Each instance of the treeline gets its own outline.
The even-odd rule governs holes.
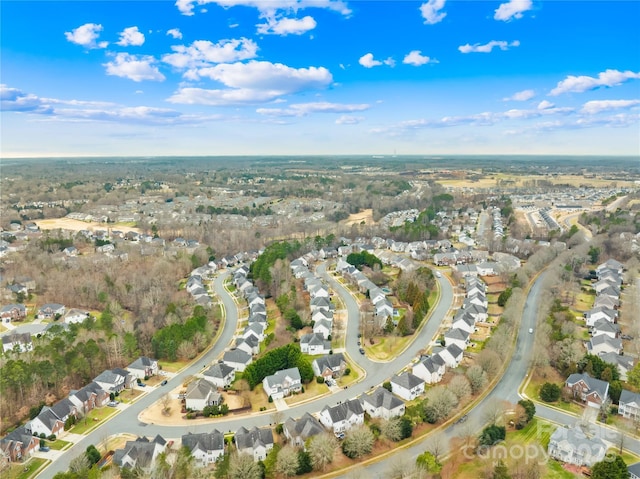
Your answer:
[[[301,245],[298,241],[290,242],[285,241],[273,243],[265,248],[264,252],[253,262],[250,268],[250,274],[253,279],[262,283],[259,288],[262,292],[264,287],[268,287],[271,283],[272,278],[271,273],[271,268],[278,259],[284,259],[300,250]]]
[[[231,208],[217,207],[210,205],[206,207],[202,205],[197,206],[195,212],[198,213],[206,213],[211,215],[230,214],[251,217],[270,215],[274,214],[273,210],[268,205],[265,209],[264,205],[255,206],[255,203],[253,207],[246,206],[242,208],[235,207]]]
[[[435,286],[435,282],[432,271],[428,268],[419,268],[416,272],[405,276],[401,274],[396,283],[396,294],[400,300],[411,306],[413,313],[413,317],[411,326],[414,330],[418,328],[424,319],[430,309],[429,298],[431,291]]]
[[[365,251],[363,251],[359,253],[351,253],[347,256],[346,261],[360,270],[365,266],[373,269],[376,264],[381,268],[383,267],[381,260],[374,255]]]
[[[175,361],[181,356],[187,356],[179,359],[192,359],[197,353],[201,352],[208,343],[212,332],[205,309],[201,306],[196,306],[193,311],[193,315],[183,323],[175,323],[164,327],[160,329],[153,335],[152,342],[152,346],[154,353],[156,359],[167,359],[171,361]],[[190,351],[185,351],[185,348],[190,349]],[[189,347],[194,344],[193,348]]]
[[[414,222],[405,222],[403,225],[389,228],[390,231],[398,236],[402,239],[408,241],[416,241],[424,239],[434,239],[438,237],[439,233],[439,228],[431,222],[436,218],[436,213],[446,206],[452,205],[454,200],[454,196],[444,193],[433,197],[430,205],[421,212]]]
[[[314,376],[313,370],[308,360],[301,352],[297,344],[288,344],[288,345],[268,351],[264,356],[247,366],[242,376],[248,383],[251,389],[262,382],[264,378],[275,373],[280,370],[297,367],[300,372],[302,382],[306,384],[313,380]]]
[[[14,355],[6,352],[2,358],[0,380],[0,395],[2,399],[2,419],[4,425],[12,424],[20,420],[25,413],[21,408],[30,408],[33,417],[38,413],[42,402],[47,394],[51,393],[60,398],[64,397],[69,389],[78,389],[84,386],[104,370],[116,367],[124,367],[140,355],[138,344],[135,335],[130,332],[109,332],[100,328],[99,321],[89,318],[82,324],[71,324],[67,330],[57,325],[53,326],[45,336],[33,338],[34,347],[31,352]]]

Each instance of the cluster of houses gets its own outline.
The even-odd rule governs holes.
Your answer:
[[[80,323],[87,319],[90,315],[89,311],[74,308],[67,310],[65,306],[57,303],[48,303],[39,308],[36,314],[36,319],[47,319],[56,321],[60,320],[60,324],[69,325],[69,324]],[[2,336],[2,340],[3,352],[10,352],[20,353],[33,350],[33,342],[31,333],[25,332],[10,331]],[[9,304],[0,309],[0,317],[3,323],[10,323],[14,321],[20,321],[25,319],[27,315],[27,309],[25,305],[21,304]],[[49,329],[45,328],[45,332]]]
[[[619,371],[622,380],[626,380],[627,372],[635,366],[633,358],[623,355],[622,332],[617,322],[621,288],[623,281],[623,265],[614,259],[610,259],[596,267],[595,273],[596,279],[592,286],[596,293],[594,304],[592,308],[584,314],[584,320],[591,334],[591,338],[586,344],[587,350],[591,354],[600,356],[605,362],[616,365]]]
[[[64,433],[65,424],[72,415],[77,419],[84,416],[96,408],[103,407],[109,402],[111,394],[119,393],[132,386],[135,379],[149,377],[158,373],[158,362],[146,357],[140,357],[124,369],[118,368],[102,371],[92,382],[80,389],[70,391],[67,397],[49,406],[43,406],[39,414],[24,425],[17,428],[6,436],[0,439],[0,449],[10,462],[18,462],[26,460],[39,445],[37,437],[59,436]]]
[[[212,279],[217,269],[217,264],[212,261],[205,265],[192,270],[186,283],[185,288],[196,304],[207,307],[211,307],[213,303],[204,282]]]
[[[309,295],[309,304],[312,323],[312,333],[303,335],[300,339],[300,347],[302,352],[310,355],[329,354],[331,351],[331,336],[333,328],[334,314],[335,308],[331,301],[328,287],[317,277],[309,270],[309,260],[304,257],[299,257],[291,262],[290,266],[294,277],[303,280],[305,290]]]
[[[336,270],[344,279],[352,284],[362,293],[366,294],[370,300],[374,308],[373,313],[375,325],[379,328],[384,328],[390,318],[392,321],[394,317],[394,310],[393,305],[383,290],[377,286],[363,273],[354,266],[342,259],[337,262]]]

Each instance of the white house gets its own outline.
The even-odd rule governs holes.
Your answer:
[[[206,406],[220,405],[222,402],[222,398],[213,384],[204,379],[197,379],[188,384],[185,395],[185,408],[195,411],[202,411]]]
[[[617,310],[613,309],[603,306],[597,306],[586,312],[584,316],[587,327],[593,327],[597,321],[601,320],[605,320],[609,322],[616,322],[618,314]]]
[[[157,360],[142,356],[141,356],[128,366],[127,365],[127,369],[135,379],[144,379],[155,375],[158,373],[159,369]]]
[[[89,311],[72,308],[64,314],[63,319],[65,323],[70,324],[80,323],[84,321],[88,318],[90,314]]]
[[[391,380],[392,393],[397,395],[407,401],[410,401],[423,394],[425,390],[425,381],[409,372],[405,372],[398,375],[394,375]]]
[[[31,334],[27,332],[21,333],[12,332],[2,337],[3,352],[14,351],[16,348],[18,352],[25,352],[33,350],[33,344]]]
[[[234,441],[239,452],[249,454],[256,461],[264,460],[271,449],[273,449],[274,444],[273,433],[270,428],[264,428],[260,429],[255,427],[250,430],[248,430],[242,426],[236,433],[234,437]]]
[[[263,388],[266,394],[274,399],[279,399],[301,390],[302,386],[300,373],[297,367],[278,371],[272,375],[268,376],[263,379]]]
[[[252,355],[246,352],[239,349],[233,349],[224,353],[223,358],[223,362],[228,365],[235,369],[236,371],[243,372],[246,368],[252,361]]]
[[[592,337],[590,341],[587,344],[587,349],[590,354],[598,355],[611,352],[618,354],[621,354],[623,348],[621,340],[612,338],[605,334],[603,334],[596,336]]]
[[[132,377],[129,371],[119,368],[116,368],[104,371],[93,380],[100,385],[104,390],[110,393],[118,393],[128,387],[129,387]]]
[[[332,322],[326,319],[322,318],[323,319],[316,320],[313,326],[313,333],[320,334],[322,335],[324,339],[328,339],[331,334],[332,330]]]
[[[321,424],[317,419],[307,412],[300,419],[296,420],[289,418],[283,423],[283,432],[290,443],[296,447],[304,447],[305,443],[309,438],[324,432],[325,430]]]
[[[216,363],[205,371],[203,374],[203,378],[219,388],[224,388],[230,386],[235,379],[235,369],[227,364],[223,363]]]
[[[311,333],[302,336],[300,340],[300,344],[301,352],[311,355],[329,354],[331,350],[331,342],[325,339],[322,334],[316,333]]]
[[[457,344],[453,343],[443,348],[434,348],[432,358],[435,361],[437,357],[441,358],[446,366],[450,368],[456,368],[460,363],[464,356],[464,352]]]
[[[447,331],[444,335],[445,345],[455,344],[459,348],[464,351],[468,347],[469,343],[469,333],[459,328],[454,328]]]
[[[423,380],[425,383],[429,384],[438,383],[442,378],[445,372],[445,366],[441,363],[434,362],[432,358],[428,357],[413,366],[412,374]]]
[[[195,434],[189,433],[182,436],[182,446],[188,448],[195,460],[197,466],[207,466],[213,464],[224,455],[224,435],[216,429],[210,433],[203,433]]]
[[[325,406],[320,413],[319,420],[325,427],[331,429],[336,434],[344,432],[357,425],[362,425],[364,422],[364,411],[359,400],[354,399],[343,402],[333,407]]]
[[[636,419],[640,418],[640,394],[636,393],[626,390],[622,390],[619,400],[619,404],[618,413],[626,418],[632,419]]]
[[[133,469],[140,468],[147,473],[153,466],[157,457],[165,451],[167,443],[162,437],[158,435],[151,441],[145,437],[140,437],[133,441],[127,441],[123,449],[117,449],[113,456],[113,463],[122,468],[128,468]]]
[[[608,446],[599,438],[588,438],[579,426],[571,428],[558,427],[551,435],[548,447],[548,452],[550,456],[563,462],[580,466],[590,466],[603,460]]]
[[[370,417],[375,418],[379,417],[388,420],[394,417],[398,417],[404,415],[405,411],[405,405],[403,401],[399,399],[386,389],[382,387],[378,387],[372,394],[363,394],[360,398],[364,411],[369,414]]]

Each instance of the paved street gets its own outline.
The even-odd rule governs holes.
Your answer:
[[[180,385],[185,377],[201,372],[206,365],[216,360],[230,343],[235,332],[237,321],[237,307],[222,285],[229,272],[216,277],[214,284],[214,292],[221,300],[226,312],[226,320],[221,337],[201,361],[187,368],[171,379],[167,385],[159,387],[124,410],[105,424],[86,436],[46,469],[39,477],[52,477],[55,473],[67,470],[70,460],[81,453],[91,444],[98,444],[109,435],[126,432],[138,435],[153,436],[159,434],[166,438],[177,438],[186,433],[210,432],[214,428],[224,432],[232,432],[243,426],[248,428],[271,425],[273,421],[273,412],[262,413],[222,418],[207,424],[183,426],[162,426],[140,422],[137,417],[143,410],[158,400],[166,391],[170,391]],[[387,363],[373,362],[359,353],[357,343],[359,308],[357,302],[345,288],[327,275],[323,265],[319,265],[317,273],[329,281],[331,287],[340,295],[346,306],[348,314],[346,353],[367,372],[366,380],[314,401],[290,407],[285,413],[287,417],[300,417],[306,412],[313,413],[318,412],[327,404],[333,405],[352,398],[389,379],[392,375],[406,366],[416,357],[417,352],[425,347],[433,338],[452,304],[453,294],[452,286],[446,278],[438,278],[441,290],[441,297],[429,320],[419,333],[413,343],[394,360]]]

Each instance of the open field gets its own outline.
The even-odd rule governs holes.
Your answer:
[[[116,229],[120,231],[127,232],[132,231],[140,233],[140,229],[135,227],[111,223],[109,224],[93,222],[86,222],[64,217],[60,218],[39,220],[34,221],[41,230],[61,229],[74,231],[87,230],[91,231],[111,229],[112,230]]]
[[[583,185],[588,185],[595,188],[602,187],[608,187],[615,183],[616,187],[631,187],[634,185],[633,181],[612,181],[608,179],[596,178],[586,178],[581,175],[532,175],[528,174],[527,176],[503,174],[502,173],[474,180],[467,178],[445,179],[440,179],[436,182],[446,187],[459,188],[471,188],[478,189],[495,188],[499,185],[502,187],[524,187],[538,181],[545,181],[555,185],[570,185],[576,187]]]
[[[345,219],[343,224],[349,226],[355,224],[359,224],[364,222],[368,225],[372,225],[376,223],[373,220],[373,209],[367,209],[355,214],[351,214],[346,220]]]

